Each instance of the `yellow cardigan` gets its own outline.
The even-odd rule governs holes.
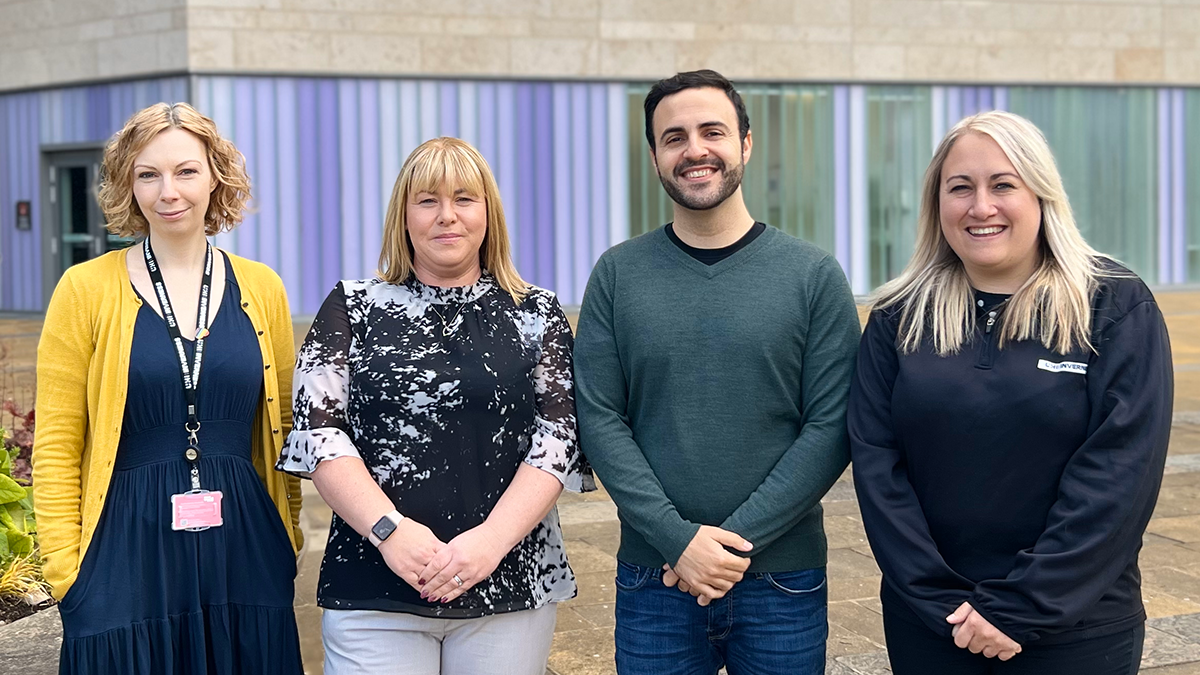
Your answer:
[[[56,287],[48,308],[38,347],[35,445],[33,453],[34,500],[41,552],[45,560],[44,573],[55,598],[62,599],[76,579],[103,509],[119,442],[128,386],[128,369],[135,322],[141,303],[131,284],[122,249],[68,269]],[[296,552],[304,545],[299,523],[301,500],[299,479],[273,470],[274,462],[291,427],[291,385],[294,363],[294,344],[290,312],[282,280],[267,266],[227,253],[240,289],[243,309],[256,330],[264,367],[264,386],[255,419],[256,434],[252,436],[252,461],[284,523]]]

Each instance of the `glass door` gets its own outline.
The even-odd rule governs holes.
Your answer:
[[[51,292],[64,271],[70,266],[92,259],[108,251],[127,246],[131,241],[108,233],[96,199],[96,193],[102,150],[98,149],[45,152],[45,219],[43,255],[47,295]]]

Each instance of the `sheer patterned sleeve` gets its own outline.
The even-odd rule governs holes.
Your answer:
[[[278,470],[309,479],[320,462],[341,457],[361,457],[352,439],[351,429],[347,419],[347,408],[349,397],[349,357],[353,340],[343,283],[339,283],[323,303],[297,356],[293,385],[293,427],[287,438],[276,466]]]
[[[548,292],[535,290],[541,297],[537,298],[538,310],[544,321],[540,359],[533,370],[536,412],[534,430],[525,462],[557,477],[566,489],[573,492],[591,491],[596,489],[591,470],[579,449],[577,430],[573,375],[573,338],[570,326],[556,297]]]

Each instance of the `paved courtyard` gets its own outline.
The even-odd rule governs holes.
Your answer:
[[[1200,292],[1164,292],[1157,296],[1171,331],[1176,377],[1175,420],[1163,489],[1141,553],[1146,608],[1150,618],[1142,670],[1147,675],[1200,675]],[[560,607],[549,671],[560,675],[614,674],[612,641],[615,557],[619,536],[615,506],[602,490],[584,495],[565,494],[558,503],[570,560],[579,581],[579,596]],[[849,474],[842,477],[824,500],[826,530],[829,541],[829,615],[828,670],[829,675],[882,675],[888,672],[878,597],[879,573],[864,534]],[[320,610],[315,604],[315,586],[331,513],[307,481],[303,519],[308,541],[297,584],[297,606],[308,673],[321,674]],[[26,401],[31,391],[34,347],[40,328],[39,318],[0,317],[0,344],[8,349],[8,361],[0,366],[0,384]],[[297,342],[302,339],[306,324],[297,323]]]

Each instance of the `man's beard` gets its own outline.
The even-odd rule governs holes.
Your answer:
[[[731,170],[726,170],[726,164],[720,160],[710,160],[702,163],[694,163],[680,167],[675,173],[681,175],[696,166],[714,165],[721,172],[722,178],[716,192],[710,195],[700,195],[686,192],[675,182],[664,177],[660,170],[658,174],[664,189],[674,202],[690,210],[699,211],[709,210],[718,206],[731,196],[740,186],[744,171],[744,164],[740,162]]]

